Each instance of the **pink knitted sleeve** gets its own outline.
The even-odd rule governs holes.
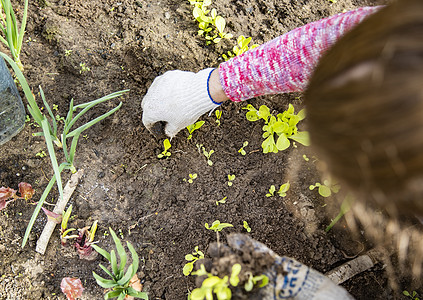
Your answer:
[[[347,31],[360,22],[367,16],[378,10],[382,7],[364,7],[349,12],[340,14],[308,24],[293,30],[258,47],[221,64],[219,70],[221,84],[227,96],[233,101],[238,102],[262,95],[304,91],[312,71],[321,55],[326,50],[341,36]]]

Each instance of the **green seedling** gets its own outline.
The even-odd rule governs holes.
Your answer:
[[[43,150],[39,151],[38,154],[37,152],[35,156],[38,157],[43,158],[47,156],[46,152]]]
[[[240,35],[237,39],[237,45],[233,47],[232,51],[227,51],[228,55],[224,54],[221,54],[225,61],[226,61],[233,57],[240,55],[248,51],[249,49],[248,45],[251,41],[252,38],[250,37],[247,38],[242,35]],[[258,44],[253,44],[250,49],[253,49],[259,46]]]
[[[224,229],[225,228],[229,227],[233,227],[233,225],[229,223],[220,223],[220,221],[219,220],[215,220],[210,227],[208,223],[205,223],[205,225],[206,229],[214,231],[216,233],[217,241],[218,246],[219,244],[219,235],[220,231]]]
[[[81,74],[85,73],[91,70],[86,64],[87,63],[83,63],[81,62],[79,66],[80,66],[80,72],[79,70],[80,74]]]
[[[10,0],[1,0],[1,7],[3,11],[0,14],[0,29],[4,36],[0,36],[0,40],[8,47],[15,62],[20,70],[23,71],[23,67],[22,63],[20,59],[20,54],[22,47],[25,31],[27,19],[28,4],[28,0],[24,0],[24,6],[23,15],[20,28],[19,28],[15,14]]]
[[[227,175],[228,179],[228,183],[227,181],[228,186],[232,186],[233,185],[233,181],[234,181],[236,176],[234,175],[227,174],[229,175]]]
[[[171,156],[171,154],[168,150],[171,148],[171,144],[169,140],[170,139],[166,139],[163,141],[164,151],[156,156],[159,158],[166,158],[170,156]]]
[[[290,186],[289,180],[287,183],[281,185],[278,191],[277,192],[278,195],[282,197],[285,197],[288,190],[289,190]],[[266,197],[270,197],[274,196],[276,189],[277,188],[273,185],[271,185],[271,187],[269,189],[269,193],[266,194]]]
[[[248,292],[250,292],[254,287],[257,283],[259,283],[258,288],[259,288],[263,287],[267,285],[269,281],[269,279],[266,275],[262,274],[263,275],[254,276],[249,272],[245,273],[248,275],[248,279],[244,286],[245,290]]]
[[[68,239],[77,238],[78,238],[78,235],[70,235],[68,234],[77,229],[73,228],[67,228],[69,219],[71,215],[72,210],[72,206],[71,204],[65,212],[63,212],[61,224],[61,229],[60,233],[61,237],[61,242],[62,246],[66,246],[67,242]]]
[[[219,204],[223,204],[227,202],[226,201],[227,197],[222,198],[224,199],[218,200],[216,202],[217,207]]]
[[[194,289],[190,295],[190,300],[205,300],[203,299],[211,300],[216,298],[219,300],[227,300],[231,299],[232,294],[229,286],[231,285],[235,287],[238,285],[239,281],[239,276],[238,276],[241,271],[241,264],[233,264],[230,277],[224,275],[224,279],[207,272],[203,264],[198,271],[191,273],[194,275],[201,276],[205,276],[209,277],[202,282],[202,287]]]
[[[340,210],[338,214],[325,229],[326,232],[328,232],[344,215],[349,211],[354,200],[354,197],[350,193],[346,195],[346,196],[341,204]]]
[[[198,246],[196,246],[194,251],[190,254],[185,255],[185,260],[187,260],[189,262],[185,264],[183,268],[183,273],[186,277],[187,276],[192,272],[194,265],[195,262],[200,259],[204,259],[204,253],[201,251],[200,251]]]
[[[309,159],[305,154],[302,156],[304,160],[308,162],[309,160]]]
[[[188,140],[192,138],[192,133],[196,130],[200,128],[204,125],[205,121],[199,121],[195,123],[186,127],[189,133]]]
[[[64,53],[65,57],[67,57],[71,56],[73,50],[65,50],[65,55]]]
[[[215,113],[216,117],[216,121],[215,121],[218,125],[219,126],[221,125],[221,121],[220,120],[222,115],[222,111],[220,110],[216,110]]]
[[[251,232],[251,229],[247,222],[248,221],[243,221],[243,226],[247,231],[248,233]]]
[[[193,183],[193,181],[199,176],[195,173],[193,174],[189,174],[188,184],[189,183]],[[184,181],[188,181],[185,179],[184,177]]]
[[[332,195],[332,193],[338,193],[341,187],[340,186],[337,182],[332,182],[329,180],[324,180],[323,184],[322,184],[318,182],[313,185],[310,185],[309,188],[311,190],[315,190],[313,189],[318,188],[318,193],[323,197],[328,197]]]
[[[263,153],[267,153],[271,152],[275,153],[287,149],[290,145],[290,139],[306,146],[310,145],[308,131],[298,132],[297,123],[305,118],[305,109],[301,110],[298,114],[295,115],[294,108],[290,103],[288,110],[275,116],[271,114],[270,110],[267,106],[263,105],[257,111],[250,103],[242,109],[248,110],[246,117],[248,120],[253,122],[258,120],[263,119],[265,123],[263,127],[263,138],[265,139],[262,144]]]
[[[244,149],[247,145],[248,147],[248,141],[244,141],[246,142],[243,142],[243,146],[238,150],[238,154],[239,153],[244,156],[246,155],[246,151]]]
[[[411,292],[411,293],[406,290],[403,291],[403,295],[404,295],[413,300],[420,300],[418,293],[415,291]]]
[[[215,151],[213,150],[207,151],[203,145],[202,144],[198,144],[196,145],[198,150],[201,151],[206,158],[207,159],[207,163],[210,167],[211,165],[212,167],[213,163],[210,158],[210,157]]]
[[[116,247],[116,251],[121,262],[118,265],[116,254],[112,249],[110,253],[95,245],[91,245],[95,250],[110,262],[111,266],[111,272],[107,268],[100,264],[100,268],[112,279],[106,279],[98,275],[93,270],[93,275],[96,280],[97,284],[106,289],[112,288],[112,290],[105,294],[104,298],[107,299],[118,297],[118,299],[123,299],[128,295],[136,298],[145,299],[149,299],[146,293],[135,290],[131,285],[131,279],[136,275],[139,264],[139,258],[133,246],[128,241],[126,243],[132,257],[132,263],[127,268],[125,273],[125,268],[127,264],[127,256],[126,252],[115,232],[110,227],[109,229]]]

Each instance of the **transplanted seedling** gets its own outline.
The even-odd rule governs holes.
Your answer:
[[[251,229],[248,223],[246,222],[248,221],[243,221],[243,227],[248,231],[246,232],[251,232]]]
[[[126,243],[132,257],[132,264],[127,266],[127,256],[125,250],[117,236],[113,230],[109,228],[111,234],[116,247],[116,250],[120,260],[118,265],[116,254],[112,249],[110,253],[95,245],[91,245],[95,250],[110,262],[111,266],[111,272],[107,268],[100,264],[100,268],[112,279],[106,279],[100,276],[93,271],[93,275],[96,280],[97,284],[106,289],[112,288],[112,290],[105,294],[105,299],[110,299],[116,297],[119,299],[124,299],[128,295],[136,298],[147,299],[149,298],[145,292],[137,291],[131,284],[131,279],[133,279],[137,272],[139,264],[139,258],[133,246],[128,242]],[[125,267],[127,268],[125,273]]]
[[[288,194],[286,194],[290,187],[290,185],[289,181],[286,183],[281,185],[278,191],[277,192],[278,195],[282,197],[284,197]],[[269,193],[266,194],[266,197],[270,197],[274,196],[276,189],[275,185],[271,185],[270,190],[269,188]]]
[[[184,181],[189,181],[187,182],[189,183],[193,183],[193,181],[199,176],[195,173],[193,174],[189,174],[189,179],[187,180],[184,178]]]
[[[228,186],[232,186],[233,185],[233,181],[234,181],[236,176],[234,175],[227,174],[229,175],[227,175],[228,179],[228,183],[227,181]]]
[[[259,288],[263,287],[267,285],[269,281],[269,279],[266,275],[262,274],[263,275],[253,276],[250,272],[245,273],[248,275],[248,279],[244,286],[245,290],[248,292],[252,290],[256,284],[260,282],[260,283],[258,286]]]
[[[221,123],[221,122],[220,120],[222,115],[222,111],[220,110],[216,110],[215,113],[216,117],[216,121],[215,121],[218,125],[219,127]]]
[[[196,145],[199,151],[203,153],[203,154],[206,158],[207,159],[207,163],[210,167],[211,165],[212,167],[213,163],[210,158],[211,156],[215,151],[213,150],[207,151],[203,145],[202,144],[198,144]]]
[[[183,268],[183,273],[186,277],[187,276],[192,272],[193,268],[195,262],[200,259],[204,259],[204,253],[201,251],[200,251],[198,246],[195,246],[195,250],[190,254],[185,255],[185,260],[187,260],[189,262],[185,264]]]
[[[236,287],[239,282],[239,274],[241,271],[241,264],[234,264],[232,267],[230,278],[227,275],[221,278],[212,274],[207,272],[203,264],[200,269],[192,273],[194,275],[201,276],[205,276],[209,277],[202,282],[202,286],[198,288],[194,289],[190,295],[190,300],[205,300],[203,299],[211,300],[216,298],[219,300],[227,300],[231,299],[232,294],[229,285]]]
[[[166,158],[170,156],[171,156],[171,154],[168,150],[171,148],[171,144],[169,140],[170,139],[165,139],[163,142],[164,147],[164,151],[158,155],[156,156],[159,158]]]
[[[248,46],[251,41],[252,38],[250,37],[247,38],[242,35],[240,35],[237,40],[237,45],[233,47],[232,51],[227,51],[228,55],[224,54],[222,54],[222,56],[224,59],[226,61],[233,57],[240,55],[244,53],[249,50],[249,47]],[[259,46],[258,44],[253,44],[250,49],[253,49]]]
[[[322,184],[318,182],[313,185],[310,185],[309,188],[311,190],[315,190],[313,189],[318,188],[318,190],[319,194],[323,197],[328,197],[332,195],[332,193],[338,193],[341,187],[338,182],[332,182],[329,180],[324,180],[323,184]]]
[[[187,126],[187,129],[189,133],[188,140],[192,138],[192,133],[196,130],[200,128],[204,125],[205,121],[199,121],[191,125]]]
[[[244,156],[246,155],[246,151],[244,149],[247,145],[248,147],[248,141],[244,141],[243,144],[243,146],[238,150],[238,154],[239,153]]]
[[[227,197],[222,198],[224,199],[218,200],[216,202],[217,207],[219,204],[223,204],[227,202],[226,201]]]
[[[217,242],[219,246],[219,232],[225,228],[229,227],[233,227],[233,225],[229,223],[222,223],[218,220],[215,220],[210,227],[208,223],[205,223],[205,227],[209,230],[211,230],[215,232],[217,237]]]
[[[248,110],[246,117],[248,120],[253,122],[258,120],[263,119],[265,123],[263,127],[263,138],[265,139],[262,144],[263,153],[267,153],[271,152],[275,153],[287,149],[290,145],[290,139],[307,146],[310,145],[308,131],[298,132],[297,123],[305,118],[305,110],[303,109],[295,115],[294,108],[290,103],[288,109],[282,113],[280,113],[276,116],[272,115],[269,108],[264,105],[260,106],[259,110],[255,109],[250,103],[242,109]]]
[[[71,232],[77,230],[74,228],[67,228],[68,226],[68,222],[72,212],[72,206],[71,204],[65,212],[63,212],[61,223],[61,232],[60,230],[61,238],[61,243],[64,247],[65,246],[67,245],[67,241],[68,239],[77,238],[80,236],[76,235],[69,235]]]

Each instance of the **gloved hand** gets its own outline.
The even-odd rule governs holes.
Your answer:
[[[275,300],[287,299],[294,300],[323,300],[354,299],[344,289],[333,282],[322,274],[310,268],[291,258],[279,256],[263,244],[243,234],[231,234],[227,236],[228,246],[220,244],[214,243],[210,245],[208,252],[212,258],[212,262],[209,261],[204,264],[208,272],[212,272],[222,278],[225,274],[230,277],[232,266],[237,263],[241,264],[241,272],[239,275],[240,283],[232,294],[232,299]],[[256,288],[247,294],[242,283],[245,278],[246,272],[250,272],[254,276],[265,274],[269,279],[269,283],[265,286],[261,288]],[[202,262],[198,260],[197,265]],[[200,286],[200,281],[196,283]]]
[[[209,68],[200,71],[197,73],[175,70],[176,71],[169,71],[155,79],[142,101],[143,116],[142,121],[148,130],[157,136],[163,135],[163,129],[161,125],[164,125],[164,132],[167,136],[172,138],[182,129],[196,122],[199,117],[205,113],[213,110],[220,105],[212,102],[208,92],[208,81],[210,74],[214,69]]]

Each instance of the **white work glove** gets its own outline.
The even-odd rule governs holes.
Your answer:
[[[165,125],[164,132],[167,136],[172,138],[181,130],[197,121],[197,119],[205,113],[211,111],[220,105],[212,102],[208,90],[208,80],[213,68],[207,68],[196,73],[176,70],[174,71],[169,71],[155,79],[142,101],[143,116],[142,119],[143,123],[149,131],[158,136],[163,135],[163,125]]]
[[[206,259],[204,262],[205,268],[222,278],[225,275],[230,276],[232,267],[234,263],[238,263],[242,265],[240,276],[242,278],[243,269],[253,272],[259,272],[253,276],[264,274],[269,278],[269,283],[265,286],[261,288],[256,288],[247,294],[242,284],[238,285],[233,293],[233,299],[264,300],[353,300],[354,298],[343,288],[337,285],[327,277],[311,268],[289,257],[282,257],[278,255],[266,246],[244,234],[231,234],[227,236],[228,246],[220,244],[220,248],[216,243],[211,243],[208,252],[212,258],[211,264]],[[199,259],[197,266],[203,262]],[[197,284],[202,285],[198,281]]]

